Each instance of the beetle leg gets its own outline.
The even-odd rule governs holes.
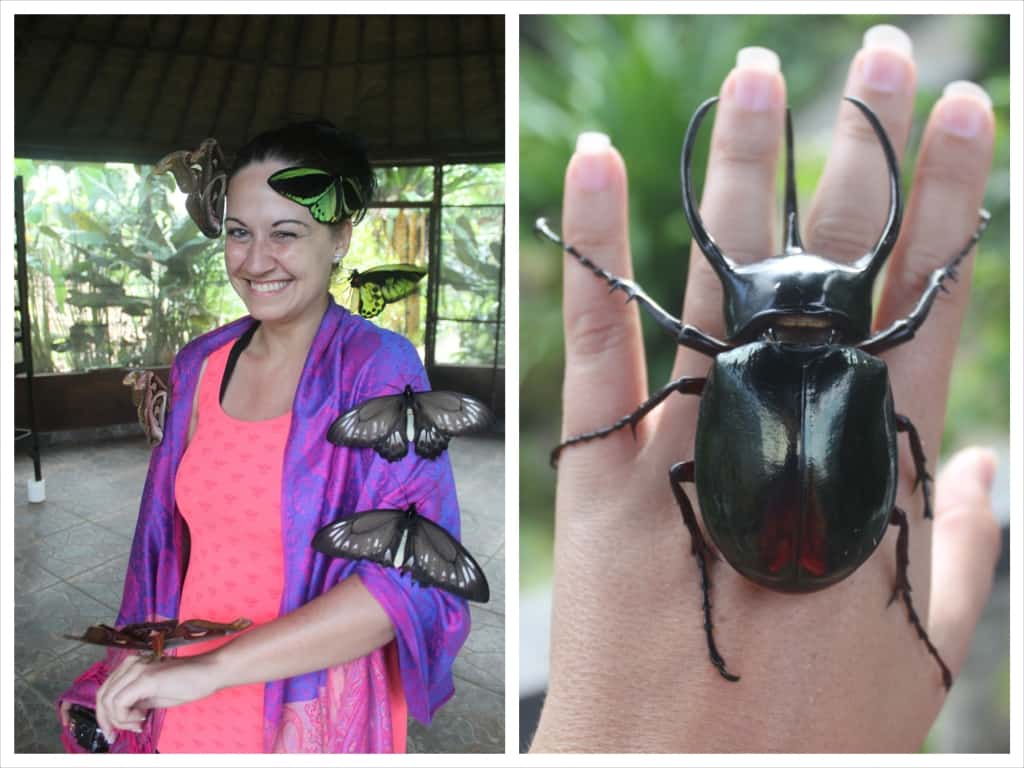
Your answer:
[[[916,612],[910,595],[911,589],[907,574],[909,566],[909,527],[906,515],[900,508],[894,507],[890,521],[890,525],[896,525],[899,529],[897,544],[897,574],[896,583],[889,604],[901,596],[906,607],[908,619],[927,648],[940,667],[945,688],[949,690],[952,684],[952,674],[931,641]]]
[[[639,305],[657,324],[674,338],[678,344],[710,356],[732,349],[732,345],[714,338],[694,326],[682,324],[677,318],[662,308],[644,292],[642,288],[634,281],[618,277],[600,267],[570,244],[565,243],[547,224],[542,217],[535,222],[535,231],[560,246],[583,266],[608,283],[611,292],[619,290],[627,294],[627,301],[636,301]]]
[[[550,461],[552,467],[557,467],[558,460],[562,450],[569,446],[599,438],[603,438],[628,425],[636,439],[636,426],[639,421],[674,392],[698,395],[702,393],[706,379],[702,377],[685,377],[685,376],[670,382],[646,400],[634,411],[618,420],[610,426],[586,433],[574,436],[556,446],[551,452]]]
[[[704,626],[711,663],[716,667],[723,678],[732,682],[738,681],[740,677],[727,671],[725,662],[719,653],[714,640],[710,596],[710,578],[707,561],[715,558],[699,527],[691,504],[682,487],[683,482],[694,482],[694,461],[676,463],[670,470],[670,481],[685,524],[691,535],[692,551],[697,561],[701,576],[701,587],[703,599]]]
[[[926,319],[940,290],[949,292],[944,283],[946,279],[956,280],[958,276],[957,270],[960,264],[981,237],[987,228],[990,218],[988,211],[982,210],[979,213],[979,223],[976,230],[964,246],[950,261],[947,265],[936,270],[932,274],[928,286],[915,307],[907,317],[896,321],[887,328],[879,332],[857,345],[862,351],[874,355],[910,340]]]
[[[905,416],[896,413],[896,420],[897,432],[907,432],[916,472],[915,490],[920,483],[924,497],[924,517],[930,520],[933,516],[931,503],[932,495],[932,475],[927,471],[926,459],[920,437],[912,422]]]

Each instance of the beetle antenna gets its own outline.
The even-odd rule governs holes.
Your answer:
[[[894,150],[884,128],[876,115],[867,104],[856,98],[847,96],[843,98],[858,108],[869,122],[879,140],[885,155],[889,175],[890,203],[888,218],[881,236],[872,250],[855,262],[856,266],[873,278],[882,267],[898,239],[902,216],[902,199],[900,185],[898,164]]]
[[[695,204],[690,169],[692,161],[692,152],[698,130],[705,114],[718,101],[718,97],[712,97],[701,104],[692,117],[685,136],[681,162],[682,192],[684,211],[694,239],[724,285],[732,282],[733,262],[724,255],[706,229]]]
[[[798,218],[797,201],[794,166],[793,135],[791,115],[791,110],[787,106],[785,131],[786,139],[786,177],[784,226],[786,232],[784,246],[784,253],[788,254],[803,251],[803,246],[800,235]]]

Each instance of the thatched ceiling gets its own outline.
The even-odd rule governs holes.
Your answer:
[[[171,150],[196,147],[207,136],[218,138],[229,158],[243,141],[261,130],[292,120],[322,117],[367,136],[373,162],[500,161],[504,155],[504,21],[503,16],[18,16],[15,20],[15,153],[23,157],[152,163]]]

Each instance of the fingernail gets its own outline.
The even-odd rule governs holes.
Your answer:
[[[862,48],[867,49],[879,49],[883,48],[896,51],[907,58],[912,58],[912,42],[908,35],[901,29],[893,25],[881,24],[869,28],[865,33],[862,40]]]
[[[983,87],[973,82],[960,80],[949,83],[943,90],[943,97],[963,97],[972,98],[982,103],[986,109],[990,109],[992,105],[991,99]]]
[[[583,132],[578,135],[575,149],[576,153],[599,153],[609,148],[611,145],[610,137],[604,133],[598,132]]]
[[[955,81],[948,84],[943,91],[942,99],[950,101],[941,105],[938,117],[939,124],[947,133],[964,138],[972,138],[978,135],[988,121],[992,103],[988,94],[980,85],[967,81]]]
[[[862,60],[862,76],[866,85],[880,92],[896,92],[904,87],[910,75],[909,61],[912,57],[912,43],[908,35],[898,27],[883,24],[872,27],[866,31],[863,38],[862,47],[866,54]]]
[[[610,138],[605,134],[598,132],[584,132],[578,135],[575,152],[573,174],[578,185],[587,191],[597,191],[606,187],[609,180],[608,156],[606,152],[611,146]]]
[[[737,53],[736,64],[736,69],[757,69],[772,73],[780,73],[780,60],[777,54],[769,48],[753,46],[740,49]]]
[[[776,76],[780,71],[780,61],[778,55],[770,49],[756,46],[739,49],[736,59],[736,70],[734,86],[734,94],[736,102],[743,109],[755,112],[767,110],[773,106],[777,96]]]

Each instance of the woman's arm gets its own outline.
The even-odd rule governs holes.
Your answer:
[[[350,578],[290,613],[250,631],[209,653],[183,658],[166,657],[158,662],[134,655],[115,670],[97,693],[97,721],[106,734],[113,734],[115,729],[139,731],[149,708],[174,706],[203,698],[224,688],[291,677],[341,664],[365,655],[389,642],[394,636],[394,630],[386,612],[354,573]]]
[[[367,654],[394,639],[394,629],[385,611],[365,587],[357,575],[353,574],[335,587],[292,612],[274,621],[256,628],[209,654],[214,677],[219,682],[217,689],[244,684],[286,678],[344,663]]]

